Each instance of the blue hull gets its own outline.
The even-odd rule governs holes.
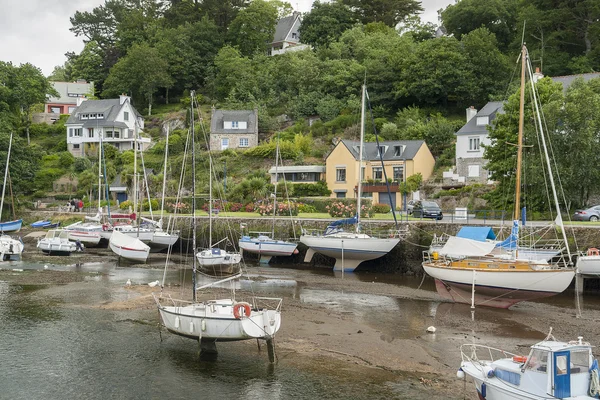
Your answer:
[[[31,224],[31,227],[36,228],[44,228],[51,224],[51,221],[45,220],[41,221],[38,221]]]
[[[9,232],[17,232],[21,229],[22,225],[22,219],[17,220],[8,222],[0,222],[0,232],[8,233]]]

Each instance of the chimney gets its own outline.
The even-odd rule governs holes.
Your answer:
[[[540,72],[540,68],[538,67],[536,67],[535,72],[533,75],[533,79],[534,83],[537,83],[538,80],[543,78],[545,76]]]
[[[120,95],[120,105],[123,105],[125,102],[126,101],[130,100],[130,97],[128,96],[124,93]]]
[[[258,126],[258,108],[256,107],[254,107],[255,122],[255,127],[254,131],[257,135],[259,131]]]
[[[76,105],[77,107],[81,105],[83,102],[87,100],[87,97],[83,96],[81,97],[77,97],[76,101]]]
[[[473,107],[475,106],[470,106],[470,107],[466,109],[466,121],[468,122],[476,115],[478,111]]]

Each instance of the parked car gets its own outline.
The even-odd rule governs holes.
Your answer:
[[[600,205],[596,205],[598,206],[593,206],[586,209],[576,210],[573,216],[572,215],[572,220],[577,221],[600,221]]]
[[[416,201],[413,205],[412,210],[412,214],[414,217],[427,218],[433,218],[437,220],[443,219],[443,214],[441,209],[436,202],[432,201],[426,201]]]
[[[408,215],[411,215],[413,211],[414,204],[416,203],[416,200],[411,200],[407,202],[406,210]]]

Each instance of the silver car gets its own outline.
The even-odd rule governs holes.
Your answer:
[[[572,220],[577,221],[600,221],[600,205],[596,205],[598,206],[593,206],[586,209],[576,210],[573,216],[572,215]]]

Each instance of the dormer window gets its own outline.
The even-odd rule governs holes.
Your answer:
[[[399,145],[398,146],[394,146],[394,155],[395,157],[399,157],[402,156],[404,149],[405,146]]]
[[[292,39],[298,39],[298,34],[296,32],[292,32]]]
[[[89,116],[87,115],[89,114],[81,114],[80,119],[83,120],[87,120]]]
[[[237,121],[232,121],[232,129],[239,129],[239,122]]]
[[[377,158],[381,158],[386,152],[387,150],[387,146],[378,146],[377,149]]]
[[[477,126],[485,126],[489,124],[489,116],[479,116],[478,118],[477,116],[476,122]]]
[[[97,119],[104,119],[104,114],[102,113],[98,113],[97,115]]]
[[[247,129],[247,122],[245,121],[223,121],[223,125],[224,129]]]

